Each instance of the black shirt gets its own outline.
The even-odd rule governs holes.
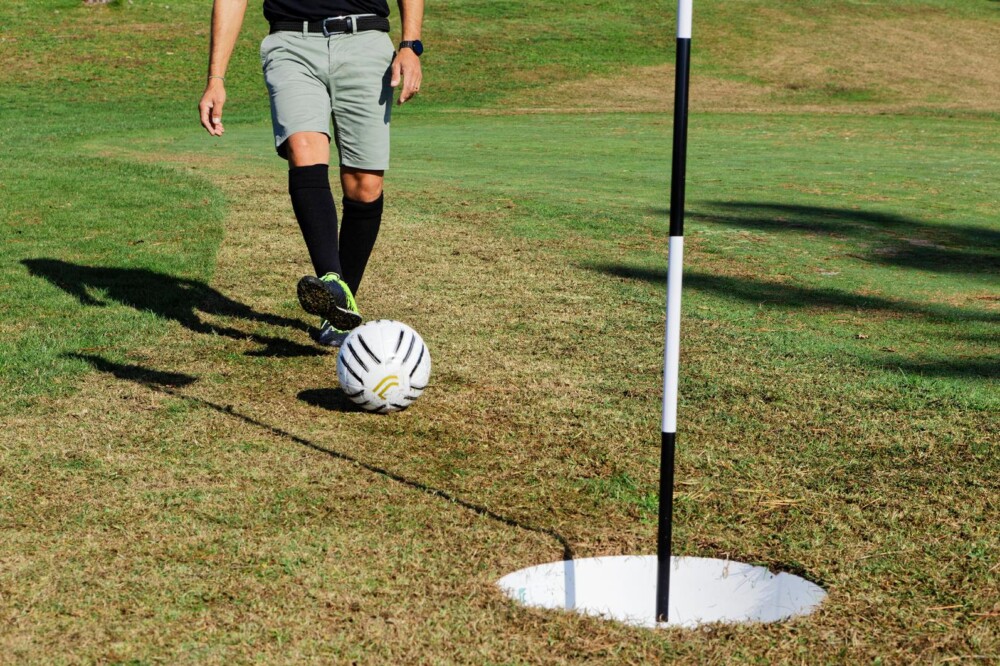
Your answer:
[[[332,17],[356,14],[374,14],[385,17],[389,17],[389,8],[387,0],[264,0],[263,6],[264,16],[269,22],[282,21],[309,21]]]

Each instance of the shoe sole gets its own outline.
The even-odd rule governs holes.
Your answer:
[[[311,276],[305,276],[298,282],[297,293],[300,304],[305,311],[327,320],[336,328],[344,330],[350,330],[359,326],[362,322],[362,318],[359,314],[341,307],[335,300],[333,295],[321,279]]]

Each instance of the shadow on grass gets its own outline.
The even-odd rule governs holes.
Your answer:
[[[962,321],[1000,322],[1000,313],[934,304],[924,304],[875,296],[860,295],[831,288],[812,288],[767,281],[716,275],[694,272],[684,272],[683,283],[685,289],[711,292],[726,298],[742,300],[757,305],[772,305],[779,308],[841,310],[903,313],[947,322]],[[587,268],[620,278],[645,281],[654,284],[666,286],[667,272],[663,270],[608,264],[590,264]]]
[[[297,395],[298,399],[310,405],[330,411],[347,412],[357,412],[364,411],[358,405],[348,398],[345,392],[339,388],[332,389],[313,389],[303,390]]]
[[[994,323],[1000,321],[1000,313],[996,313],[934,304],[923,304],[874,296],[865,296],[828,288],[813,288],[756,280],[691,272],[684,275],[683,282],[685,289],[708,292],[724,298],[739,300],[755,305],[770,305],[778,308],[855,312],[860,311],[902,313],[947,323],[965,321]],[[1000,356],[986,356],[975,358],[939,358],[925,362],[895,361],[891,356],[882,359],[866,358],[866,362],[888,371],[897,371],[933,377],[965,378],[1000,377]],[[644,281],[666,287],[667,271],[610,264],[593,264],[587,268],[620,278]]]
[[[98,356],[78,353],[64,353],[62,357],[84,361],[97,370],[110,374],[119,379],[130,381],[152,388],[182,388],[190,385],[197,381],[196,377],[182,373],[153,370],[140,365],[115,363]]]
[[[686,214],[689,219],[712,224],[777,233],[816,233],[857,241],[857,258],[884,265],[935,272],[976,275],[1000,273],[1000,231],[977,226],[953,224],[932,224],[892,213],[844,208],[773,203],[739,202],[710,202],[708,211],[691,211]],[[666,212],[658,209],[657,215]]]
[[[231,327],[214,325],[202,320],[198,313],[241,319],[250,322],[309,331],[302,321],[259,312],[248,306],[227,297],[204,283],[141,268],[118,268],[80,265],[55,259],[26,259],[21,262],[33,276],[41,277],[75,297],[84,306],[103,307],[109,304],[92,294],[97,292],[118,303],[143,311],[150,311],[162,318],[173,320],[195,333],[219,335],[237,340],[251,340],[264,348],[246,353],[251,356],[284,357],[324,355],[325,351],[278,337],[245,332]]]
[[[500,514],[487,508],[462,499],[448,492],[363,461],[351,455],[329,448],[237,411],[231,406],[218,404],[202,398],[187,395],[178,389],[193,383],[197,378],[179,373],[165,372],[130,364],[120,364],[95,355],[79,354],[63,354],[64,357],[85,361],[95,369],[120,379],[133,382],[150,389],[225,415],[278,437],[351,464],[417,491],[425,493],[489,519],[511,527],[549,537],[556,541],[562,549],[564,561],[574,559],[573,548],[566,538],[551,528],[538,527]],[[328,394],[327,390],[306,393]]]
[[[947,358],[921,362],[880,362],[873,359],[872,363],[880,365],[886,371],[900,370],[909,374],[933,377],[963,378],[970,379],[991,378],[1000,379],[1000,354],[972,359],[968,358],[952,359]]]

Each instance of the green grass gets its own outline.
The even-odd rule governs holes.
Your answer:
[[[870,388],[893,386],[904,396],[916,386],[955,403],[983,410],[998,409],[996,326],[1000,314],[995,301],[1000,230],[982,204],[1000,198],[1000,191],[987,176],[1000,146],[977,122],[894,119],[698,116],[692,125],[687,232],[694,252],[687,265],[691,317],[727,322],[750,333],[761,349],[795,349],[794,359],[774,361],[789,369],[805,360],[835,359],[838,363],[869,369]],[[625,299],[640,292],[643,304],[655,312],[664,285],[665,183],[663,156],[668,150],[663,118],[592,116],[587,117],[491,118],[488,132],[480,123],[426,123],[401,138],[402,150],[417,158],[402,178],[425,186],[474,183],[475,193],[516,206],[510,230],[539,240],[583,236],[619,245],[613,260],[576,256],[579,265],[627,280],[620,291]],[[653,287],[637,291],[635,280]]]
[[[760,349],[796,348],[793,358],[772,360],[789,370],[806,359],[839,363],[869,370],[862,391],[894,386],[902,406],[914,389],[975,409],[998,409],[995,292],[1000,230],[983,205],[1000,197],[1000,189],[986,176],[1000,153],[1000,143],[974,120],[780,116],[762,119],[728,115],[698,117],[692,125],[687,234],[694,253],[687,264],[691,317],[728,323],[748,331]],[[412,203],[432,215],[453,216],[455,196],[480,211],[515,211],[504,226],[507,232],[553,243],[566,236],[614,243],[619,249],[612,260],[576,253],[571,259],[582,268],[622,279],[621,293],[657,313],[665,279],[666,175],[662,157],[669,151],[669,121],[653,116],[521,116],[458,120],[448,114],[397,131],[395,181],[430,195]],[[240,155],[267,141],[266,129],[233,137]],[[172,151],[196,152],[200,137],[176,141]]]
[[[428,5],[425,96],[396,113],[386,226],[360,300],[366,313],[408,321],[424,334],[435,360],[432,387],[413,409],[389,419],[344,411],[330,356],[309,343],[291,286],[306,264],[284,193],[284,165],[273,157],[256,51],[263,24],[254,5],[228,78],[227,135],[210,141],[196,124],[210,6],[191,0],[84,8],[76,0],[14,1],[0,9],[3,103],[0,107],[0,333],[0,416],[0,648],[12,661],[44,663],[270,662],[459,663],[904,663],[996,658],[998,444],[998,269],[1000,256],[995,115],[978,108],[916,108],[910,115],[870,115],[896,91],[856,85],[831,54],[832,82],[773,93],[766,113],[696,113],[691,123],[675,553],[741,559],[805,575],[831,592],[820,614],[778,626],[649,633],[588,619],[523,609],[500,597],[493,582],[516,568],[562,557],[651,552],[654,544],[670,118],[658,113],[505,113],[556,85],[670,62],[672,3],[580,2],[453,0]],[[752,2],[697,5],[695,75],[751,84],[770,80],[753,59],[780,48],[773,35],[815,34],[843,19],[972,21],[991,31],[1000,14],[990,2]],[[822,102],[824,113],[788,112]]]
[[[10,166],[0,210],[11,238],[2,251],[0,306],[9,344],[0,358],[0,373],[6,401],[3,409],[20,408],[27,398],[57,392],[63,376],[84,370],[86,366],[60,357],[64,352],[84,348],[132,347],[164,334],[163,322],[149,311],[108,308],[108,294],[99,287],[70,286],[76,278],[65,271],[68,265],[96,271],[112,266],[204,280],[211,278],[215,252],[221,237],[220,219],[223,202],[217,190],[201,179],[184,176],[171,169],[39,150],[30,162]],[[146,287],[156,290],[155,280]]]

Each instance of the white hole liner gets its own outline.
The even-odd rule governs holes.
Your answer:
[[[727,623],[772,622],[811,613],[827,595],[822,588],[802,578],[786,573],[773,574],[765,568],[727,560],[691,557],[672,557],[669,623],[655,622],[655,600],[657,561],[655,556],[617,556],[560,561],[523,569],[503,577],[497,584],[510,597],[528,606],[573,611],[644,627],[668,626],[690,628],[709,623]]]

